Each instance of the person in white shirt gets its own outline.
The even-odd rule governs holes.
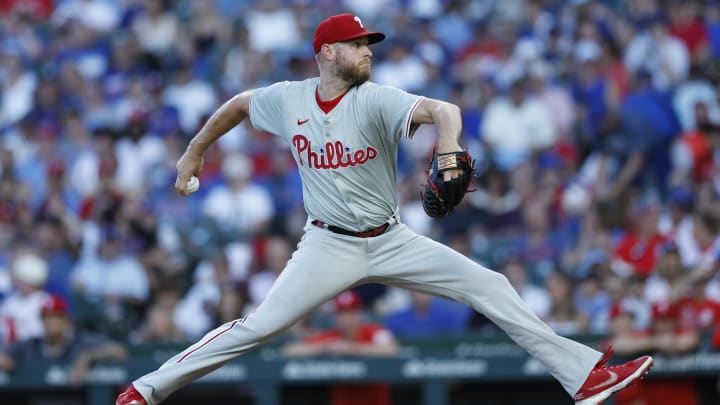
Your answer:
[[[267,227],[274,214],[274,206],[269,192],[264,188],[252,182],[253,169],[251,160],[245,155],[239,152],[229,154],[224,157],[222,165],[222,173],[227,181],[227,185],[220,185],[213,187],[201,205],[203,214],[217,223],[246,235],[258,233]]]
[[[70,276],[72,286],[83,305],[87,305],[89,309],[101,312],[104,320],[109,327],[114,327],[113,323],[127,321],[130,309],[136,305],[147,302],[150,292],[150,284],[144,268],[136,258],[122,253],[122,240],[116,229],[106,228],[102,230],[99,254],[91,254],[82,258],[73,269]]]
[[[669,34],[667,26],[664,20],[657,18],[650,26],[647,31],[635,36],[629,44],[624,53],[624,61],[627,68],[632,72],[647,71],[651,73],[653,86],[659,90],[668,90],[684,80],[688,74],[690,63],[688,50],[683,42]]]
[[[486,108],[481,129],[482,139],[492,148],[495,161],[503,170],[510,170],[525,161],[528,156],[534,152],[551,146],[556,142],[558,135],[552,122],[551,115],[545,106],[535,98],[526,94],[526,78],[517,78],[511,83],[509,95],[505,96],[501,95],[492,100]]]
[[[12,278],[14,290],[5,300],[0,303],[0,319],[4,320],[6,325],[13,328],[15,342],[43,336],[43,329],[41,315],[42,304],[50,297],[43,289],[49,273],[48,263],[32,252],[19,252],[12,262]]]

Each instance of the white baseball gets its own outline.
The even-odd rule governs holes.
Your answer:
[[[195,176],[193,176],[188,180],[186,188],[187,192],[192,193],[196,192],[199,189],[200,185],[199,179]]]

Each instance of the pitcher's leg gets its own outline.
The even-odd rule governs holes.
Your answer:
[[[401,287],[425,292],[449,298],[469,305],[486,316],[506,332],[513,340],[546,366],[552,375],[558,379],[568,393],[574,396],[602,354],[591,348],[556,334],[550,327],[530,311],[503,275],[483,267],[444,245],[414,233],[400,224],[397,230],[398,236],[379,242],[376,249],[371,254],[370,275],[383,282]]]
[[[159,369],[136,380],[133,385],[150,405],[159,403],[181,387],[211,372],[234,358],[256,347],[268,339],[286,329],[301,317],[355,283],[366,275],[367,264],[364,247],[324,235],[326,231],[318,229],[307,233],[266,298],[251,315],[221,326],[205,335],[202,339],[167,361]]]

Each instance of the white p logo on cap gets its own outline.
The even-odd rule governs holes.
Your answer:
[[[364,27],[362,23],[361,20],[358,16],[354,16],[354,20],[359,24],[361,28],[365,28]]]

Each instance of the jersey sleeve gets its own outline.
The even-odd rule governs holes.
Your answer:
[[[269,86],[253,90],[250,99],[250,120],[254,128],[278,135],[282,134],[282,126],[284,121],[282,117],[284,113],[284,98],[289,82],[279,82]]]
[[[409,93],[403,90],[394,87],[377,85],[370,90],[367,106],[372,116],[376,116],[381,126],[380,130],[398,143],[401,137],[411,138],[416,126],[411,125],[411,118],[413,113],[424,97]]]

